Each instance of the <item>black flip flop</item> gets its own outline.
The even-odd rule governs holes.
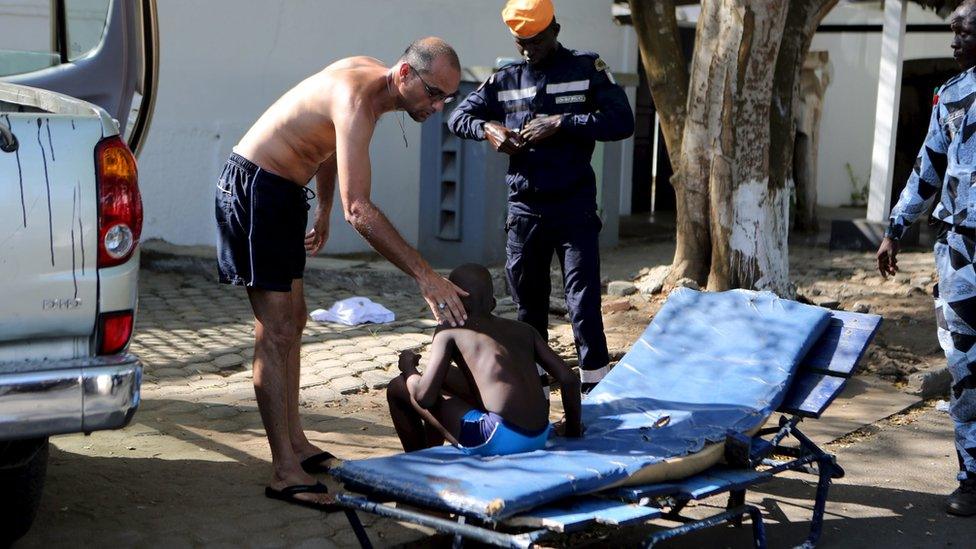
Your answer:
[[[313,485],[294,485],[278,490],[268,487],[265,488],[265,496],[269,498],[325,512],[333,512],[342,510],[342,508],[335,504],[324,504],[306,500],[294,496],[307,493],[312,494],[325,494],[329,493],[327,487],[319,481]]]
[[[311,456],[301,461],[301,466],[304,471],[309,474],[316,474],[327,473],[330,468],[326,463],[331,460],[338,460],[331,452],[324,451]]]

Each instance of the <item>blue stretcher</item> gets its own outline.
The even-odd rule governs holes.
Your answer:
[[[817,471],[819,481],[810,532],[804,545],[813,547],[819,539],[830,480],[844,474],[833,458],[802,434],[797,425],[805,418],[819,418],[845,385],[881,323],[879,316],[832,311],[780,299],[769,293],[738,290],[711,294],[682,289],[673,292],[639,340],[583,402],[583,416],[587,431],[583,439],[552,438],[543,451],[491,458],[464,455],[450,446],[344,463],[331,471],[352,493],[336,496],[363,547],[372,546],[356,514],[356,510],[427,526],[454,535],[457,546],[465,538],[505,547],[529,547],[549,535],[579,530],[594,524],[625,526],[663,518],[684,522],[680,526],[656,532],[647,539],[647,545],[727,521],[739,524],[745,515],[750,515],[756,547],[766,546],[760,509],[745,503],[745,490],[786,470]],[[724,462],[682,479],[633,485],[633,481],[668,460],[688,456],[719,445]],[[728,510],[701,520],[685,519],[680,513],[689,501],[729,492]],[[762,427],[774,410],[785,414],[776,427]],[[456,514],[457,521],[430,515],[423,509]],[[391,501],[410,505],[418,511],[385,505]],[[787,436],[795,438],[799,446],[785,446]]]

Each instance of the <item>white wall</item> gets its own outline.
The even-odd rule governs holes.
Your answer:
[[[145,209],[144,238],[160,238],[175,244],[213,244],[215,238],[213,192],[216,177],[232,147],[267,106],[297,82],[335,60],[350,55],[371,55],[392,64],[411,40],[425,35],[440,35],[457,49],[463,66],[492,65],[498,56],[516,57],[511,36],[499,17],[503,0],[429,0],[408,2],[389,0],[217,0],[167,0],[158,4],[160,43],[159,87],[154,118],[140,160],[140,180]],[[374,200],[409,241],[416,244],[418,234],[420,126],[406,118],[409,146],[406,150],[393,114],[388,114],[380,121],[371,146]],[[589,0],[561,0],[555,5],[562,28],[561,42],[569,48],[597,50],[615,70],[636,71],[636,58],[623,52],[625,29],[612,24],[609,3]],[[337,199],[326,253],[344,253],[367,250],[369,246],[343,221]],[[622,66],[625,59],[633,66]]]
[[[852,186],[845,164],[850,163],[853,173],[863,182],[867,182],[870,175],[880,54],[881,32],[867,33],[817,33],[812,43],[811,50],[828,50],[832,71],[831,80],[826,92],[820,135],[818,166],[818,203],[828,207],[849,204]],[[909,4],[908,24],[946,24],[947,33],[910,32],[906,34],[905,59],[951,58],[950,44],[952,36],[948,29],[948,24],[933,12],[923,10],[915,4]],[[839,5],[825,19],[824,24],[843,25],[864,24],[881,25],[882,13],[879,4]]]

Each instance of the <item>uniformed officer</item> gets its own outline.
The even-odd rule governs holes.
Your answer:
[[[909,226],[928,211],[932,201],[939,200],[932,214],[941,226],[934,247],[936,269],[940,278],[935,290],[935,302],[938,340],[945,353],[952,380],[950,412],[955,428],[955,445],[959,466],[959,487],[946,499],[946,512],[962,516],[976,516],[976,195],[973,185],[976,180],[976,140],[973,121],[976,87],[976,0],[965,0],[950,17],[954,57],[963,72],[950,79],[937,91],[927,134],[907,183],[891,213],[889,225],[877,254],[879,272],[885,277],[896,274],[899,241]]]
[[[511,156],[506,181],[509,187],[507,258],[506,271],[519,319],[532,325],[547,339],[551,262],[554,252],[562,266],[566,301],[572,323],[580,364],[582,387],[586,392],[606,374],[609,360],[602,319],[598,235],[602,225],[597,213],[595,176],[590,163],[596,141],[622,140],[633,134],[634,117],[624,91],[615,82],[609,69],[597,54],[566,49],[556,40],[561,26],[556,21],[551,0],[509,0],[501,14],[510,29],[523,60],[498,70],[455,109],[449,120],[450,130],[461,138],[488,140],[496,150]]]

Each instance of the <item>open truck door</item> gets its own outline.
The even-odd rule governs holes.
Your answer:
[[[119,124],[121,133],[132,151],[138,155],[149,127],[154,105],[158,70],[158,45],[156,0],[0,0],[0,80],[50,90],[96,104],[106,110]]]

